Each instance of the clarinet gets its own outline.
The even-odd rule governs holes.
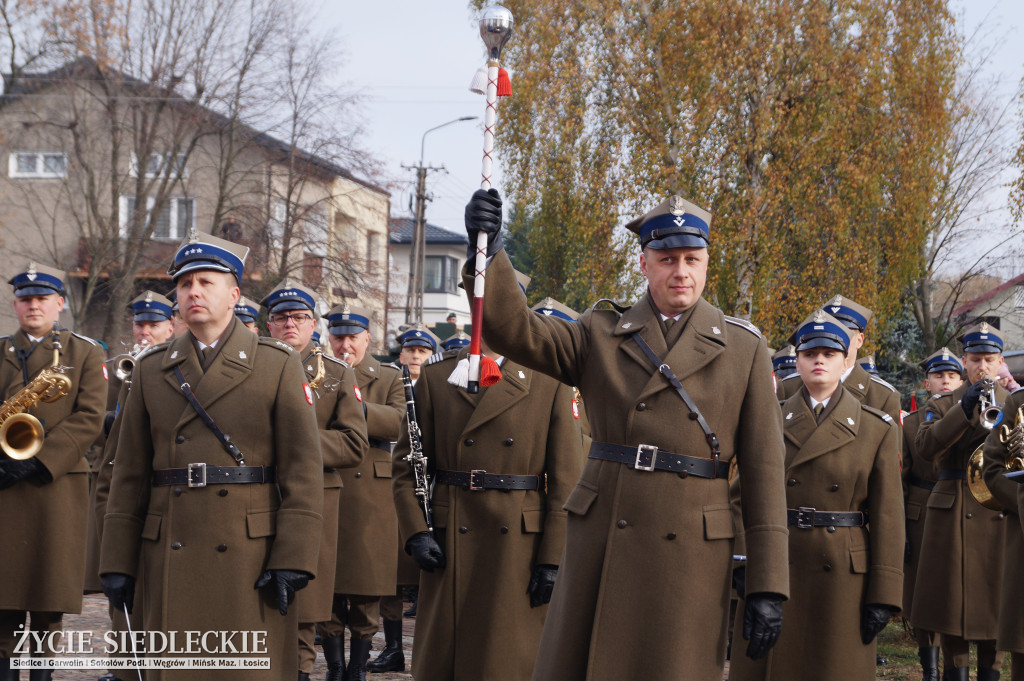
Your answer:
[[[406,457],[414,474],[415,482],[414,491],[419,500],[422,509],[428,532],[434,533],[430,500],[430,483],[427,472],[427,458],[423,452],[421,434],[416,413],[411,376],[407,365],[403,365],[402,370],[407,412],[407,424],[410,443],[410,452]]]

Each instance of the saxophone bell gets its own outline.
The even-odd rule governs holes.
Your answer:
[[[35,416],[27,413],[17,413],[7,418],[0,427],[0,447],[9,458],[16,460],[27,460],[36,456],[42,447],[45,434],[42,424]]]

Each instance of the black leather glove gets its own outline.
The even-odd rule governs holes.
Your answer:
[[[960,405],[968,419],[972,419],[979,402],[981,394],[984,388],[983,382],[980,379],[969,387],[961,399]]]
[[[746,653],[749,658],[756,660],[764,658],[777,641],[781,632],[782,622],[782,596],[771,593],[759,593],[750,595],[746,600],[743,625],[743,639],[749,641]]]
[[[133,609],[135,582],[134,577],[121,573],[107,573],[100,576],[101,585],[111,607],[118,611],[131,613]]]
[[[865,604],[862,609],[861,620],[861,634],[862,642],[866,645],[870,643],[876,636],[880,632],[886,627],[891,618],[892,612],[891,607],[878,604]]]
[[[550,602],[554,585],[557,577],[558,566],[547,564],[539,564],[534,567],[528,586],[527,591],[529,595],[531,608],[539,607]]]
[[[479,189],[475,191],[465,209],[465,223],[469,241],[467,249],[467,257],[471,262],[475,257],[478,233],[482,231],[486,233],[488,238],[487,257],[493,256],[504,246],[501,235],[502,217],[502,201],[497,190],[492,188],[486,191]]]
[[[266,570],[255,583],[254,588],[260,589],[273,582],[277,595],[279,612],[283,616],[287,614],[288,608],[294,599],[296,592],[306,587],[311,578],[310,574],[304,571],[299,571],[282,569]]]
[[[36,458],[24,460],[18,460],[3,458],[0,462],[0,490],[8,488],[28,478],[37,477],[43,482],[52,482],[52,478],[44,465]]]
[[[732,588],[736,591],[739,598],[745,598],[745,579],[746,565],[739,565],[733,569],[732,576]]]
[[[432,535],[428,532],[421,532],[412,536],[406,543],[406,552],[410,554],[421,569],[426,572],[432,572],[436,568],[441,569],[445,567],[446,560],[442,549]]]

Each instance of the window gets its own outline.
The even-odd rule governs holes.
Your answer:
[[[1014,293],[1014,305],[1015,311],[1019,312],[1024,311],[1024,285],[1016,285]]]
[[[424,291],[433,292],[458,293],[459,273],[458,261],[454,258],[447,256],[426,256],[424,270]]]
[[[303,280],[306,286],[315,289],[319,287],[323,280],[323,256],[306,251],[303,255]]]
[[[66,176],[67,161],[65,154],[58,152],[17,152],[9,155],[9,177],[14,178],[62,178]]]
[[[157,238],[168,238],[183,239],[195,225],[195,199],[190,197],[173,197],[168,199],[159,213],[155,216],[151,214],[156,199],[150,196],[147,200],[147,220],[154,220],[152,237]],[[123,196],[121,200],[121,213],[120,220],[123,236],[129,222],[136,209],[137,202],[135,197]]]
[[[380,251],[380,234],[376,232],[367,232],[367,244],[366,257],[368,265],[375,266],[378,260]]]
[[[186,154],[151,154],[145,165],[145,177],[150,178],[157,178],[166,175],[171,175],[178,179],[186,177]],[[133,177],[137,176],[139,164],[137,158],[133,152],[131,159],[129,172]]]

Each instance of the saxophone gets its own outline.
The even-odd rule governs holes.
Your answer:
[[[45,368],[23,388],[0,406],[0,447],[10,459],[25,460],[34,457],[42,447],[45,431],[38,418],[27,412],[40,402],[52,403],[70,393],[71,380],[66,374],[68,367],[61,366],[59,362],[59,354],[62,348],[59,339],[58,325],[55,321],[52,335],[53,357],[52,365]]]

